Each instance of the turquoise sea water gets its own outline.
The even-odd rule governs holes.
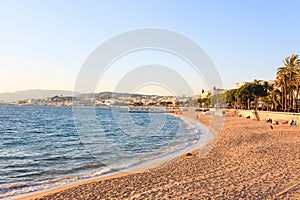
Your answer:
[[[123,109],[95,108],[97,127],[89,124],[89,119],[82,116],[83,129],[75,125],[72,107],[23,106],[0,106],[0,198],[12,198],[16,196],[59,186],[77,181],[95,177],[121,170],[125,170],[142,163],[182,151],[198,143],[204,135],[206,129],[200,124],[186,118],[180,118],[166,113],[133,113],[119,112]]]

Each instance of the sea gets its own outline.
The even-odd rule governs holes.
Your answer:
[[[212,135],[205,126],[191,119],[166,113],[128,113],[126,108],[78,108],[75,113],[73,107],[29,106],[0,106],[0,199],[14,199],[31,193],[43,191],[73,183],[116,173],[129,171],[137,167],[144,167],[159,160],[170,159],[194,149],[199,148],[208,143]],[[85,116],[85,111],[93,111],[92,115]],[[83,111],[78,113],[78,109]]]

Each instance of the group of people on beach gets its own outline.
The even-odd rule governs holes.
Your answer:
[[[274,123],[272,119],[269,119],[265,122],[270,123],[275,125],[279,125],[279,123],[280,122],[276,121]],[[297,126],[297,122],[293,120],[289,123],[290,125],[291,126]],[[270,125],[270,128],[273,129],[273,127],[274,126]]]

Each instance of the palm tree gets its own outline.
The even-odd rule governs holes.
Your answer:
[[[295,82],[297,75],[297,71],[299,67],[300,61],[298,57],[298,55],[293,54],[292,56],[286,57],[283,61],[283,66],[277,69],[277,85],[281,88],[282,92],[282,104],[284,108],[284,111],[290,110],[294,108],[293,105],[294,94],[295,90],[297,90],[298,87],[296,81]],[[297,98],[299,94],[297,94],[295,98]]]
[[[298,99],[300,90],[300,64],[299,62],[296,68],[295,75],[294,79],[295,91],[296,92],[294,100],[296,102],[294,102],[296,106],[296,110],[298,113],[298,101],[297,103]]]
[[[294,92],[295,84],[294,80],[296,75],[296,68],[299,62],[298,55],[293,54],[291,57],[289,57],[285,58],[284,62],[284,66],[286,67],[288,72],[288,76],[289,80],[288,79],[289,97],[289,109],[293,108],[293,94]]]
[[[286,101],[287,97],[286,98],[287,91],[286,93],[287,89],[287,69],[284,67],[279,67],[277,71],[277,75],[275,84],[279,87],[281,88],[282,96],[282,110],[285,111],[286,111],[287,107],[287,99]]]

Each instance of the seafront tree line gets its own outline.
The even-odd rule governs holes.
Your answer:
[[[294,111],[294,110],[298,111],[298,105],[297,101],[299,96],[300,76],[300,60],[298,55],[293,54],[293,55],[288,57],[283,60],[283,66],[278,68],[277,73],[276,81],[276,85],[280,88],[281,96],[281,106],[283,111]]]
[[[253,108],[257,109],[258,107],[258,102],[259,98],[267,96],[267,88],[265,87],[266,83],[262,85],[259,81],[255,80],[254,81],[253,83],[248,83],[237,89],[230,90],[226,92],[226,96],[227,102],[231,107],[238,108],[250,109]]]
[[[299,97],[300,89],[300,59],[298,55],[293,54],[283,60],[283,65],[277,69],[275,84],[255,80],[251,83],[247,83],[241,87],[237,89],[228,90],[226,93],[222,94],[210,95],[212,96],[206,98],[198,99],[198,103],[205,106],[210,105],[216,99],[226,99],[226,106],[231,108],[252,109],[262,109],[275,111],[292,112],[299,112],[300,108],[299,105],[300,101],[298,101]],[[263,107],[259,107],[258,105],[259,101],[263,103]]]

